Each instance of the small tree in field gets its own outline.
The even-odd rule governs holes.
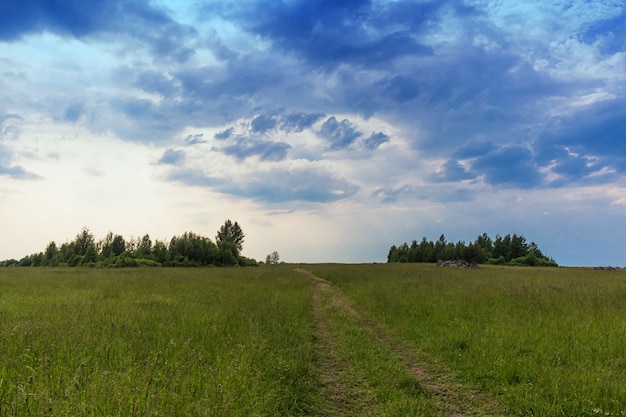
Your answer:
[[[277,251],[273,251],[272,253],[267,255],[265,263],[268,264],[278,264],[280,259],[279,253]]]

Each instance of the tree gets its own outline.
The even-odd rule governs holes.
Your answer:
[[[515,259],[524,256],[528,254],[528,245],[524,236],[515,234],[514,233],[510,240],[509,253],[509,260]]]
[[[447,243],[446,239],[444,234],[441,234],[437,242],[434,243],[434,255],[435,261],[441,259],[442,259],[443,253]]]
[[[495,239],[493,246],[493,258],[497,258],[502,257],[506,259],[504,260],[509,260],[508,255],[509,248],[510,244],[510,235],[506,235],[504,238],[498,234]]]
[[[87,227],[84,227],[77,235],[74,241],[74,249],[76,254],[80,256],[84,256],[89,251],[90,253],[92,248],[95,252],[95,240],[93,235]]]
[[[148,234],[145,234],[142,238],[138,240],[138,244],[135,250],[136,257],[141,258],[149,258],[151,253],[152,246],[152,242]]]
[[[277,251],[273,251],[272,253],[267,255],[265,263],[268,264],[278,264],[279,262],[280,257],[278,252]]]
[[[121,255],[126,249],[126,243],[124,239],[121,235],[117,235],[112,239],[111,249],[114,257]]]
[[[51,241],[46,248],[46,250],[44,256],[44,265],[48,265],[52,266],[52,261],[55,256],[59,253],[59,251],[54,241]]]
[[[163,264],[167,261],[168,253],[168,249],[166,243],[159,240],[156,240],[152,248],[153,259],[157,262]]]
[[[436,242],[428,241],[424,236],[419,244],[414,239],[410,246],[406,242],[398,246],[392,245],[388,253],[387,262],[435,262],[439,260],[458,260],[462,259],[469,262],[505,265],[559,266],[556,262],[542,253],[535,242],[527,243],[525,236],[515,234],[499,235],[493,240],[485,233],[477,237],[475,241],[467,244],[463,241],[455,243],[447,242],[443,233]]]
[[[434,252],[434,245],[432,241],[428,241],[426,237],[424,236],[421,241],[419,245],[419,252],[422,256],[418,255],[418,262],[437,262],[436,256]]]
[[[175,236],[170,240],[169,249],[170,266],[203,266],[220,262],[219,256],[215,244],[209,238],[198,235],[192,232],[186,232],[181,236]],[[236,264],[236,260],[229,260],[229,265]]]
[[[398,262],[399,260],[398,247],[397,249],[396,245],[392,245],[388,253],[387,262],[391,263],[392,262]]]
[[[113,234],[110,230],[105,237],[105,238],[100,241],[99,243],[100,249],[100,253],[102,258],[107,259],[111,257],[112,255],[112,243],[114,238]]]
[[[229,218],[220,228],[218,232],[217,231],[216,242],[217,246],[222,250],[230,250],[235,257],[238,257],[242,249],[245,235],[237,222],[232,223]]]
[[[478,236],[473,245],[481,249],[485,258],[489,258],[492,256],[493,248],[493,242],[491,238],[485,233],[481,234],[483,235]]]

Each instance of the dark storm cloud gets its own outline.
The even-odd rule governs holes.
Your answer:
[[[407,76],[399,75],[391,78],[385,78],[380,80],[376,83],[376,87],[380,87],[382,90],[382,95],[387,97],[393,101],[399,104],[407,102],[417,97],[420,92],[420,86],[417,80]]]
[[[106,26],[111,24],[110,20],[113,15],[116,5],[114,1],[60,1],[38,0],[27,0],[19,2],[5,1],[0,4],[0,38],[7,40],[13,40],[33,32],[52,31],[79,37],[100,31]]]
[[[595,170],[605,166],[615,169],[619,172],[626,172],[626,107],[626,101],[617,99],[591,105],[578,110],[572,115],[554,123],[541,137],[538,146],[538,159],[543,162],[556,162],[561,174],[572,175],[584,175],[594,168],[581,159],[592,157],[596,159]]]
[[[559,159],[558,161],[552,169],[552,171],[563,176],[569,182],[573,180],[577,180],[585,177],[593,172],[594,172],[593,165],[590,161],[585,158],[583,158],[571,155],[567,155]]]
[[[527,138],[529,127],[543,123],[547,109],[537,104],[547,97],[567,94],[567,89],[558,82],[551,81],[523,63],[509,52],[486,52],[475,48],[467,47],[468,51],[462,51],[450,58],[450,62],[441,61],[437,66],[438,74],[431,72],[426,73],[422,80],[428,87],[421,91],[417,104],[423,112],[415,116],[427,134],[418,145],[420,149],[447,154],[446,149],[455,148],[466,144],[470,150],[474,141],[481,145],[486,136],[493,143],[504,144]],[[412,107],[397,106],[397,110],[404,113]],[[442,147],[442,140],[448,146]]]
[[[168,181],[176,182],[191,186],[208,187],[225,194],[247,198],[266,203],[281,203],[293,201],[316,203],[326,203],[348,198],[358,191],[358,187],[345,179],[336,177],[324,171],[317,169],[302,168],[288,170],[280,169],[258,172],[250,176],[246,176],[236,181],[209,176],[199,170],[179,170],[171,172],[167,177]]]
[[[186,65],[168,74],[164,88],[171,84],[174,89],[172,100],[168,100],[161,104],[168,112],[167,117],[174,123],[181,127],[188,125],[205,126],[219,126],[237,119],[248,117],[254,109],[271,107],[292,94],[293,89],[287,83],[291,77],[281,73],[281,62],[270,55],[262,54],[254,54],[224,62],[224,68],[202,66]],[[256,106],[251,106],[251,102],[260,103]]]
[[[29,34],[47,32],[78,38],[82,38],[109,33],[119,34],[125,33],[150,45],[151,52],[160,57],[168,56],[179,62],[185,62],[194,51],[185,45],[186,38],[194,33],[193,29],[179,24],[170,18],[166,11],[146,2],[131,0],[26,0],[20,2],[4,1],[0,3],[0,40],[10,41],[19,39]]]
[[[358,131],[356,126],[346,119],[338,122],[335,116],[332,116],[327,119],[321,127],[318,135],[329,142],[329,148],[335,150],[345,148],[351,145],[358,137],[362,136],[362,132]]]
[[[477,157],[472,164],[471,169],[471,173],[476,176],[483,176],[486,183],[493,185],[499,185],[511,187],[530,188],[540,185],[542,180],[542,176],[533,160],[531,150],[525,147],[512,145],[501,147],[489,153]]]
[[[413,2],[374,3],[370,1],[357,0],[349,1],[326,1],[311,2],[272,2],[258,1],[251,4],[250,8],[241,8],[234,4],[207,7],[207,13],[220,13],[237,21],[247,30],[272,40],[279,49],[303,57],[316,66],[321,65],[326,67],[348,62],[355,64],[368,66],[385,65],[397,58],[409,55],[427,55],[432,53],[432,49],[418,41],[414,35],[421,27],[435,18],[437,9],[446,2],[428,2],[417,4]]]
[[[539,170],[549,169],[566,180],[584,179],[604,168],[626,172],[626,103],[622,98],[580,109],[570,119],[550,115],[555,98],[577,97],[595,91],[610,91],[601,77],[568,81],[567,76],[552,76],[567,63],[556,65],[549,44],[489,21],[489,7],[470,8],[453,1],[372,1],[368,0],[320,1],[215,1],[196,6],[198,30],[177,22],[169,11],[155,3],[132,0],[67,0],[29,0],[0,3],[0,41],[16,41],[34,33],[49,32],[82,40],[102,40],[121,47],[126,57],[136,47],[151,54],[117,69],[120,89],[146,91],[151,99],[119,95],[97,102],[69,99],[53,113],[69,122],[84,121],[100,132],[110,130],[126,140],[163,143],[178,135],[187,126],[235,126],[214,134],[215,139],[224,140],[219,150],[240,160],[255,156],[264,162],[288,159],[289,144],[272,140],[277,131],[290,133],[313,129],[330,150],[365,148],[373,150],[391,139],[382,131],[366,137],[354,123],[331,116],[322,123],[327,113],[379,117],[404,131],[413,150],[447,161],[429,180],[449,182],[481,177],[489,184],[526,188],[546,185]],[[582,26],[581,32],[568,35],[570,40],[598,46],[601,54],[625,51],[623,15]],[[189,59],[197,47],[208,60]],[[252,116],[243,131],[236,121]],[[106,117],[88,110],[106,107]],[[230,26],[233,31],[221,31],[213,24]],[[552,71],[540,68],[543,61]]]
[[[270,91],[277,86],[282,86],[285,80],[279,71],[262,62],[264,57],[258,56],[245,56],[226,62],[226,70],[222,70],[211,67],[185,67],[172,74],[179,84],[183,95],[188,99],[197,99],[202,104],[218,101],[218,103],[227,100],[235,101],[239,103],[245,102],[245,98],[266,90]],[[248,112],[250,107],[245,106],[241,110]],[[273,62],[279,65],[281,63]]]

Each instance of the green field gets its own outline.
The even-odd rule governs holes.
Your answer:
[[[420,264],[338,265],[266,265],[258,268],[145,268],[126,270],[67,268],[5,268],[0,271],[0,416],[480,416],[484,415],[583,416],[626,416],[626,271],[609,272],[578,268],[483,267],[477,270],[461,270]]]

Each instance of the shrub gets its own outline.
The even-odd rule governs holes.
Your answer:
[[[504,257],[505,256],[501,256],[497,258],[492,258],[488,259],[487,263],[493,265],[503,265],[507,262],[506,261]]]

